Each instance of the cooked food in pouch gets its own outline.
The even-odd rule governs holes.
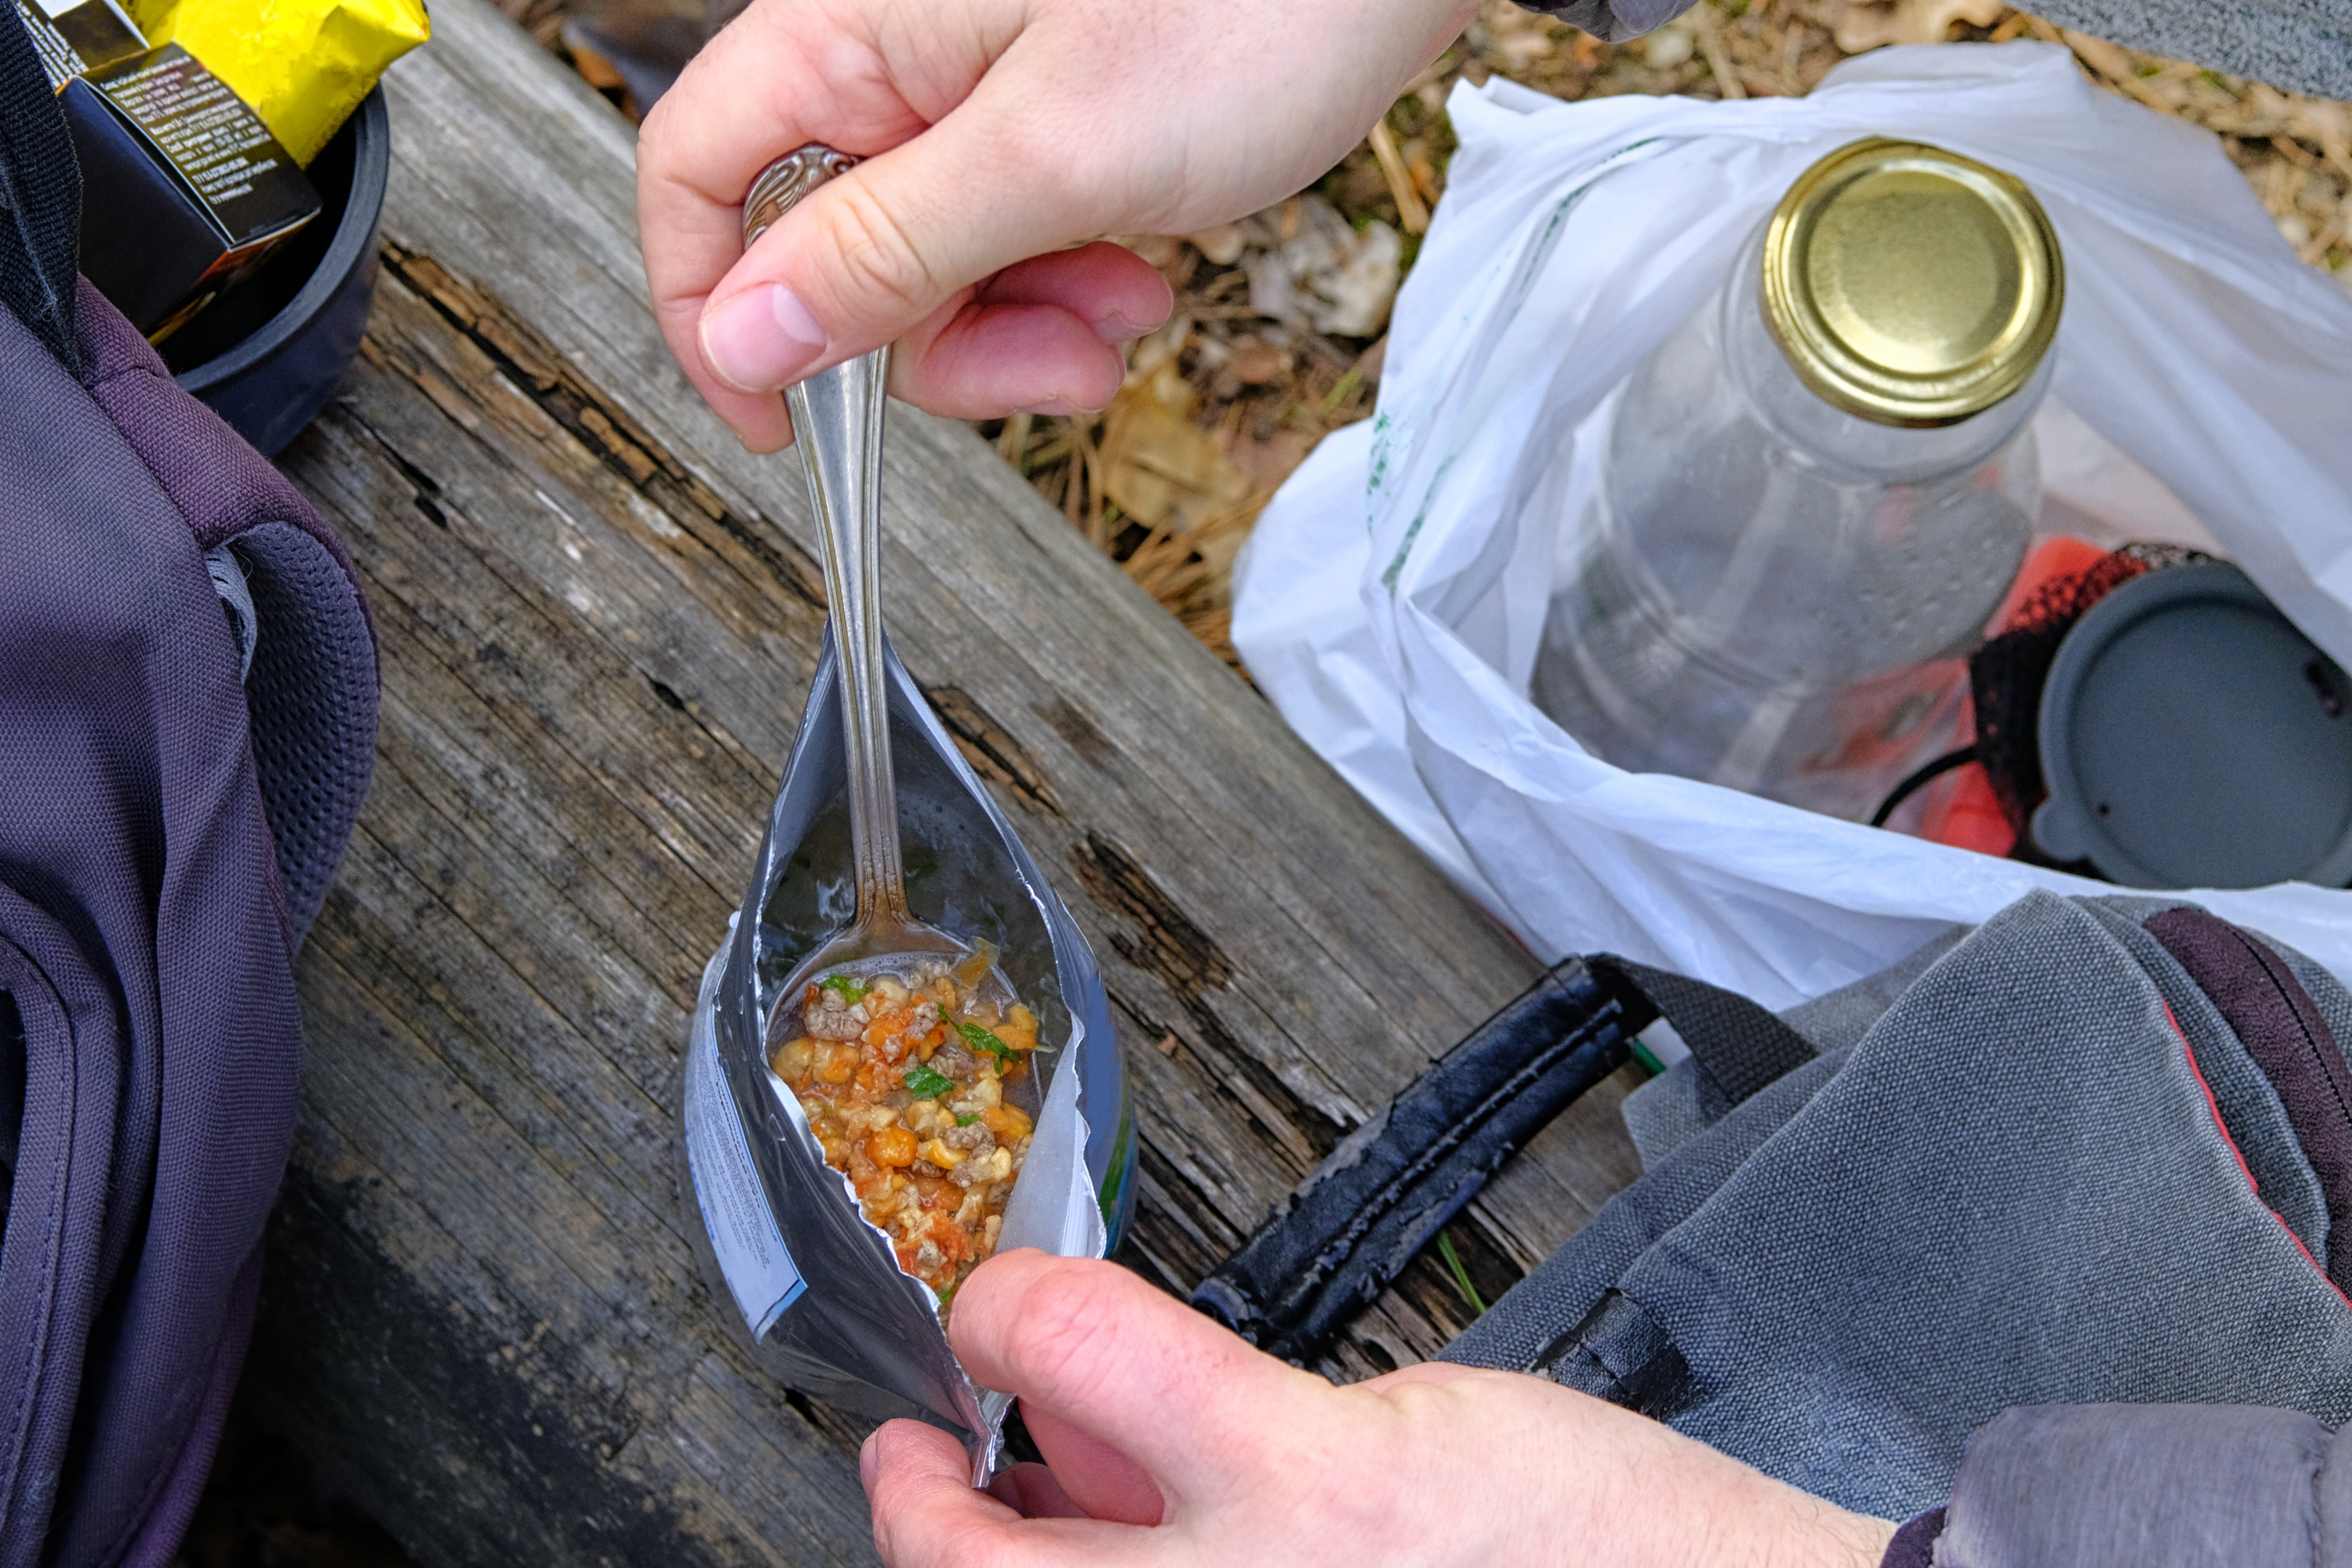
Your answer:
[[[957,965],[924,958],[898,972],[830,974],[807,986],[779,1012],[771,1067],[794,1092],[829,1164],[850,1177],[866,1218],[888,1234],[901,1269],[931,1289],[945,1306],[964,1277],[996,1248],[1006,1202],[1031,1144],[1038,1092],[1029,1054],[1037,1050],[1037,1019],[989,970],[993,953],[984,948]]]

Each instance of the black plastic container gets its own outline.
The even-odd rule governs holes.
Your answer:
[[[160,350],[180,386],[204,400],[263,454],[275,455],[310,421],[336,392],[356,354],[369,315],[378,267],[377,232],[389,174],[390,132],[386,102],[379,86],[320,152],[307,171],[323,203],[322,212],[255,275],[164,341]]]

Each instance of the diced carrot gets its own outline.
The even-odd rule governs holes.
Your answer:
[[[866,1143],[866,1153],[877,1165],[892,1167],[904,1167],[912,1164],[916,1155],[916,1140],[914,1133],[901,1126],[893,1125],[883,1128],[870,1134]]]

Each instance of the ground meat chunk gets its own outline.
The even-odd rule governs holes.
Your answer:
[[[894,1061],[902,1059],[914,1045],[930,1035],[939,1024],[939,1010],[935,1003],[925,1001],[915,1008],[908,1021],[882,1044],[885,1057]]]
[[[1012,1156],[1009,1151],[998,1147],[984,1155],[976,1155],[961,1161],[949,1173],[949,1179],[960,1187],[970,1188],[979,1185],[1008,1181],[1013,1174]]]
[[[811,1038],[826,1040],[852,1040],[859,1038],[867,1023],[863,1008],[851,1006],[835,992],[821,989],[817,1002],[807,1009],[804,1024],[804,1030]]]
[[[964,967],[927,961],[908,970],[864,975],[841,972],[804,988],[773,1023],[770,1067],[797,1098],[828,1164],[850,1177],[863,1215],[888,1233],[899,1267],[949,1301],[969,1270],[992,1252],[1011,1188],[1034,1127],[1039,1083],[1027,1053],[1038,1048],[1033,1010],[1001,995],[990,998],[959,977]]]
[[[939,1134],[940,1142],[951,1149],[961,1149],[971,1155],[985,1155],[995,1147],[994,1134],[984,1125],[975,1124],[953,1127]]]

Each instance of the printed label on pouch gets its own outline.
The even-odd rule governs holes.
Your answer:
[[[761,1339],[806,1287],[790,1256],[758,1178],[741,1121],[719,1057],[707,1009],[700,1009],[690,1037],[684,1124],[691,1178],[702,1218],[725,1280],[755,1340]]]

